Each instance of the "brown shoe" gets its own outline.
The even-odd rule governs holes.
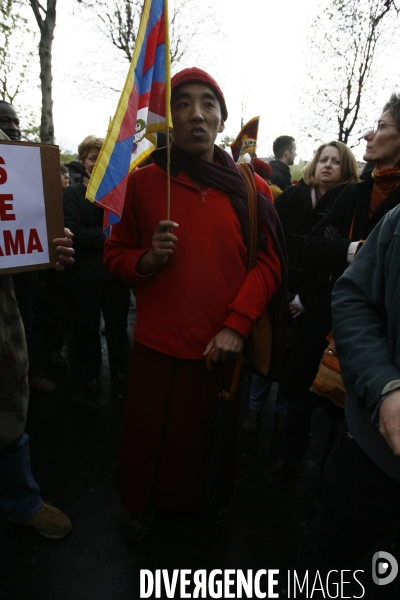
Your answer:
[[[29,382],[30,390],[42,393],[49,393],[55,390],[55,384],[49,380],[35,375]]]
[[[37,513],[28,520],[23,523],[25,526],[34,528],[39,534],[49,539],[60,539],[66,536],[71,531],[72,527],[71,521],[69,519],[64,513],[49,503],[45,501]]]

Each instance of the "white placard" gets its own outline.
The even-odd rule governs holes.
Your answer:
[[[41,162],[40,147],[17,145],[0,145],[0,269],[30,265],[36,265],[50,262],[49,258]]]

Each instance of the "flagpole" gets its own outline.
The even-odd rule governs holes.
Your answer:
[[[167,154],[167,220],[170,220],[170,148],[169,131],[170,129],[167,125],[166,130]]]

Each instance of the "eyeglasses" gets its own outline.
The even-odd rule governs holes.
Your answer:
[[[364,136],[371,133],[375,134],[376,132],[385,130],[388,127],[397,127],[399,126],[393,124],[389,124],[378,121],[373,124],[374,125],[367,128],[366,128],[363,134],[363,136]]]

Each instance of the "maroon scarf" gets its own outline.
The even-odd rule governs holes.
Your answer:
[[[249,232],[248,209],[247,186],[236,164],[227,152],[218,146],[214,145],[214,163],[201,160],[181,150],[173,141],[170,148],[171,159],[171,174],[176,176],[180,170],[194,180],[202,184],[225,192],[228,196],[241,224],[245,244],[248,245]],[[259,218],[266,226],[270,233],[277,251],[284,259],[286,255],[280,223],[272,203],[265,195],[258,191],[258,206]],[[153,152],[151,156],[152,160],[165,171],[166,167],[166,148],[162,148]],[[265,236],[260,234],[259,245],[264,251],[267,246]]]

